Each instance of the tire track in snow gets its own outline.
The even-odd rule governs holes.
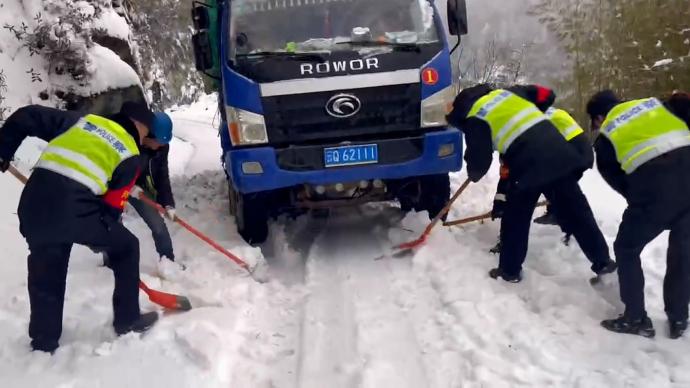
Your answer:
[[[427,372],[422,359],[423,353],[414,328],[407,313],[400,303],[393,285],[396,280],[384,261],[373,261],[382,251],[382,235],[390,226],[390,213],[377,208],[375,216],[365,215],[344,211],[337,212],[317,239],[307,261],[306,286],[310,295],[304,307],[298,387],[383,387],[428,387]],[[384,244],[390,243],[385,239]]]

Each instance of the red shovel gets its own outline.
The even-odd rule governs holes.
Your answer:
[[[149,288],[144,282],[140,280],[139,286],[148,296],[151,302],[171,310],[175,310],[186,311],[191,310],[192,306],[188,298],[184,296],[162,292]]]
[[[458,189],[440,212],[434,217],[421,235],[417,239],[397,245],[393,248],[393,252],[387,255],[383,255],[377,259],[390,255],[397,258],[404,256],[410,253],[415,249],[424,244],[433,229],[439,222],[450,210],[453,204],[469,185],[471,182],[469,177]]]
[[[148,295],[150,301],[163,307],[172,310],[188,311],[192,308],[189,299],[184,296],[167,293],[149,288],[144,282],[140,280],[139,287],[142,290]],[[18,171],[14,166],[10,166],[8,171],[25,185],[28,180],[28,178]]]

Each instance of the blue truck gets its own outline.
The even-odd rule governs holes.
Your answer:
[[[218,103],[222,118],[219,130],[222,149],[222,164],[228,180],[230,212],[235,218],[239,234],[250,244],[262,244],[267,238],[269,221],[283,214],[300,214],[311,209],[323,209],[380,201],[398,201],[403,211],[428,211],[431,218],[441,211],[450,196],[449,172],[460,170],[462,161],[462,138],[459,130],[448,126],[445,118],[456,94],[452,79],[451,56],[468,30],[465,0],[448,0],[447,5],[448,35],[457,37],[457,43],[451,48],[443,22],[432,0],[209,0],[193,2],[191,15],[194,23],[193,43],[196,69],[205,74],[218,92]]]

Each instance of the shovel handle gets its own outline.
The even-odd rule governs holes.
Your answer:
[[[9,172],[18,179],[21,183],[25,184],[28,182],[28,178],[24,175],[12,165],[10,165],[8,169]]]
[[[457,220],[445,222],[443,225],[446,226],[456,226],[465,224],[473,222],[491,218],[491,211],[486,213],[482,214]],[[535,207],[542,207],[548,205],[548,201],[544,201],[537,203]]]
[[[233,254],[210,238],[199,231],[177,216],[176,215],[174,221],[205,242],[227,257],[234,262],[247,271],[251,272],[249,265],[241,259]],[[161,214],[165,214],[165,209],[159,204],[147,197],[142,192],[137,198],[148,205],[157,209]]]
[[[418,239],[401,244],[395,247],[395,249],[411,249],[416,247],[424,243],[432,230],[436,225],[450,210],[453,204],[470,184],[471,181],[468,177],[464,182],[458,189],[450,199],[445,206],[432,220],[427,226],[423,232]]]

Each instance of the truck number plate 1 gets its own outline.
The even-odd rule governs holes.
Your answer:
[[[378,146],[375,144],[371,144],[367,145],[363,145],[347,146],[327,148],[324,149],[325,167],[333,167],[353,165],[371,164],[378,163]]]

